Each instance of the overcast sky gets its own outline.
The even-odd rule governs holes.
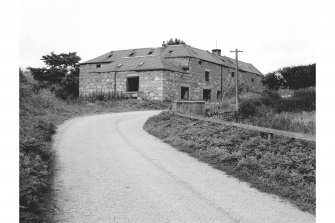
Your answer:
[[[280,0],[276,1],[254,0],[250,1],[228,0],[185,1],[179,0],[133,0],[96,0],[92,1],[74,0],[21,0],[20,4],[20,67],[42,66],[41,56],[50,53],[77,52],[83,61],[90,59],[112,50],[116,50],[149,47],[160,47],[163,41],[171,38],[180,38],[188,44],[197,48],[210,51],[216,47],[222,50],[223,55],[233,57],[236,56],[228,51],[238,48],[245,51],[238,56],[240,60],[254,64],[264,74],[284,66],[306,64],[316,62],[315,15],[314,17],[315,1],[309,0]]]

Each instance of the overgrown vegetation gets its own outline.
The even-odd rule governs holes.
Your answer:
[[[55,153],[52,149],[52,137],[55,132],[58,125],[67,119],[77,116],[92,114],[97,113],[160,109],[167,109],[168,103],[129,99],[121,100],[123,98],[116,98],[108,100],[108,95],[103,95],[95,94],[88,98],[79,98],[65,101],[56,97],[54,93],[45,88],[41,87],[40,83],[26,78],[20,69],[20,163],[20,222],[52,222],[52,199],[51,194]]]
[[[79,62],[81,59],[75,52],[56,54],[52,52],[48,55],[44,55],[41,60],[46,64],[46,67],[38,68],[28,68],[31,72],[35,80],[37,80],[38,86],[49,89],[54,92],[56,96],[63,99],[72,98],[78,97],[79,93]]]
[[[315,120],[316,99],[315,94],[315,90],[314,86],[309,88],[296,90],[288,97],[281,97],[278,92],[266,90],[260,95],[255,95],[251,98],[243,99],[240,106],[240,114],[242,117],[241,122],[243,123],[289,131],[298,132],[309,134],[315,134],[316,125]]]
[[[316,87],[316,64],[311,64],[307,65],[295,66],[285,67],[269,73],[265,75],[262,81],[265,86],[272,90],[277,90],[281,88],[287,88],[295,90],[297,89],[311,87]]]
[[[145,130],[180,150],[209,164],[216,168],[224,171],[229,174],[249,183],[254,187],[262,191],[275,194],[290,201],[298,206],[302,210],[315,214],[315,143],[311,142],[307,142],[280,137],[276,137],[271,141],[261,138],[257,132],[211,123],[191,120],[186,118],[175,116],[168,112],[164,112],[147,120],[144,127]]]
[[[315,87],[310,87],[305,89],[291,90],[284,89],[277,91],[265,90],[261,93],[241,92],[240,97],[239,118],[242,123],[288,131],[310,134],[315,134],[316,123],[315,118],[316,100]],[[208,117],[216,116],[221,113],[229,111],[235,111],[235,97],[232,96],[218,105],[211,106],[208,108],[206,113]],[[234,118],[229,119],[223,118],[229,121],[233,121],[236,119]]]

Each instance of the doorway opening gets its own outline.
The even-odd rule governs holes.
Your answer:
[[[127,77],[127,92],[135,92],[139,91],[139,77],[137,76],[135,77]]]
[[[181,100],[189,100],[189,87],[183,87],[182,85],[181,90]]]
[[[221,100],[222,98],[221,91],[217,91],[217,100]]]
[[[203,100],[206,101],[210,101],[211,99],[211,90],[209,89],[203,89]]]

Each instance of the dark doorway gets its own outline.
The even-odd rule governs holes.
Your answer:
[[[138,76],[136,77],[127,77],[127,91],[130,92],[137,92],[139,89],[139,78]]]
[[[181,100],[189,100],[189,87],[181,87]]]
[[[210,101],[211,99],[211,90],[209,89],[203,89],[203,100],[206,101]]]
[[[217,91],[217,100],[221,100],[221,91]]]

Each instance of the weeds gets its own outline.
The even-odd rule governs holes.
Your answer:
[[[251,184],[254,187],[265,192],[275,194],[290,201],[298,206],[302,210],[315,214],[315,143],[296,140],[292,140],[282,137],[276,137],[270,142],[265,139],[261,138],[257,132],[221,125],[199,121],[193,121],[186,118],[175,116],[169,112],[165,112],[148,119],[144,126],[145,130],[180,150],[225,172]]]
[[[91,102],[89,103],[100,101],[106,102],[111,101],[120,100],[129,98],[127,95],[122,92],[108,92],[96,91],[87,95],[81,96],[78,100],[82,102]]]
[[[256,118],[250,118],[242,119],[242,123],[255,125],[263,127],[278,129],[286,131],[298,132],[308,134],[315,134],[316,132],[315,111],[313,112],[290,113],[284,112],[280,113],[276,113],[269,111],[263,115]]]
[[[316,103],[315,102],[315,87],[310,87],[310,88],[295,90],[282,89],[277,91],[273,91],[265,90],[262,94],[248,93],[243,94],[240,98],[239,117],[242,123],[255,125],[265,127],[288,131],[297,132],[308,134],[315,134],[316,129],[315,114]],[[220,107],[212,106],[206,110],[206,114],[210,117],[212,116],[207,114],[214,114],[212,115],[223,113],[224,110],[233,111],[235,106],[234,97],[225,101]],[[233,119],[229,120],[225,119],[229,121],[233,121]]]

